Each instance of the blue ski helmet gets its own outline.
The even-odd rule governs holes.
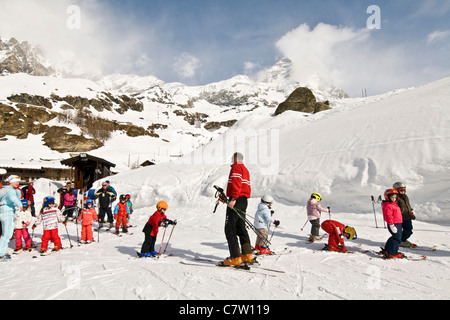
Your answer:
[[[88,199],[87,201],[86,199],[85,206],[86,208],[89,203],[93,208],[94,204],[94,203],[92,199]]]
[[[49,196],[45,198],[44,197],[43,205],[44,203],[44,207],[46,207],[50,204],[55,204],[55,198]]]

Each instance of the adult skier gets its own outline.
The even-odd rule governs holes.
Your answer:
[[[248,204],[248,199],[251,195],[251,190],[250,175],[248,170],[243,163],[243,155],[238,152],[233,155],[231,170],[229,176],[226,195],[229,199],[226,215],[225,229],[225,233],[229,248],[230,256],[223,261],[223,264],[227,266],[238,266],[245,262],[252,262],[252,248],[250,242],[250,238],[245,225],[245,215]]]
[[[99,199],[99,228],[102,228],[105,221],[105,214],[107,214],[108,224],[109,222],[109,228],[113,228],[113,217],[111,209],[112,203],[116,198],[116,196],[113,191],[109,188],[107,183],[103,182],[101,187],[95,194],[95,199]]]
[[[0,219],[2,226],[2,235],[0,239],[0,261],[9,261],[11,258],[9,254],[6,254],[9,242],[14,232],[15,220],[15,214],[16,208],[22,208],[22,202],[20,201],[21,191],[17,189],[19,186],[21,178],[15,175],[11,175],[6,179],[7,185],[0,189]]]
[[[412,243],[408,240],[413,233],[413,228],[412,221],[416,219],[408,197],[406,193],[406,185],[402,182],[397,182],[392,186],[398,193],[397,204],[400,208],[402,215],[403,220],[402,227],[402,236],[400,246],[402,247],[415,248],[418,246]]]

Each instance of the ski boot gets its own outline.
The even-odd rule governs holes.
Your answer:
[[[221,263],[225,266],[240,266],[243,262],[241,257],[235,258],[231,259],[233,258],[228,257]]]

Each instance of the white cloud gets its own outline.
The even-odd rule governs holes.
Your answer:
[[[196,74],[197,70],[201,67],[201,63],[199,59],[190,54],[186,52],[182,52],[175,60],[175,64],[174,62],[173,67],[175,71],[180,77],[185,78],[193,78]]]
[[[282,55],[293,61],[293,71],[292,76],[303,84],[318,87],[327,88],[333,86],[343,89],[352,96],[361,96],[361,90],[366,88],[369,94],[377,94],[401,88],[424,84],[424,81],[436,80],[437,74],[432,75],[429,70],[435,70],[439,67],[432,57],[434,53],[426,50],[419,43],[399,42],[393,44],[385,43],[382,37],[374,37],[377,31],[334,26],[320,23],[313,29],[304,24],[286,34],[276,42],[276,46]],[[432,40],[440,38],[445,34],[437,34]]]
[[[449,37],[450,35],[450,30],[443,30],[445,31],[440,30],[436,30],[428,35],[427,39],[427,43],[429,44],[433,42],[436,42],[441,41]]]

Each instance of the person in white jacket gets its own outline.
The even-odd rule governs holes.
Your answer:
[[[267,245],[268,241],[268,229],[272,223],[277,227],[281,222],[274,219],[273,220],[271,207],[273,203],[273,198],[269,195],[267,195],[262,198],[257,211],[255,215],[254,225],[257,233],[257,238],[255,248],[256,251],[259,251],[260,254],[271,254],[271,252]]]
[[[322,201],[322,197],[318,192],[314,192],[308,201],[307,206],[307,215],[308,219],[312,226],[311,229],[310,241],[312,242],[317,241],[322,239],[319,234],[321,225],[320,220],[322,212],[330,212],[330,208],[323,207],[319,202]]]
[[[9,261],[12,257],[8,254],[6,254],[9,242],[14,232],[14,216],[16,207],[20,208],[22,204],[20,200],[21,191],[16,189],[19,187],[21,178],[17,176],[12,175],[7,178],[6,181],[8,185],[0,189],[0,219],[2,226],[2,236],[0,239],[0,261]]]

